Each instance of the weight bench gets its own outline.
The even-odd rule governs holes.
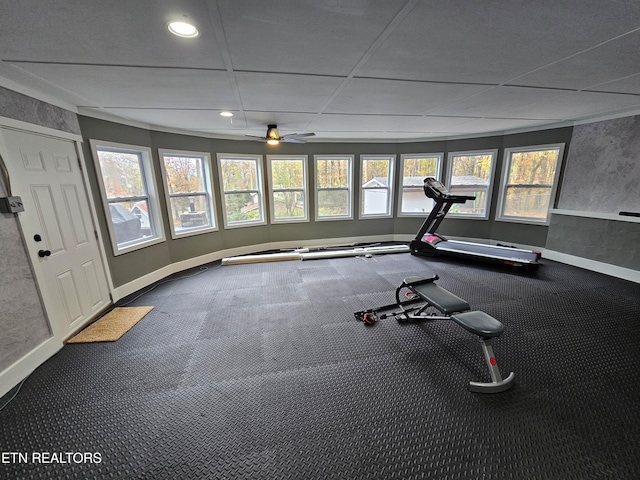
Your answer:
[[[408,322],[422,320],[452,320],[466,330],[478,336],[490,374],[492,382],[470,382],[468,388],[471,392],[482,393],[495,393],[502,392],[510,388],[515,380],[515,375],[512,371],[506,379],[502,378],[494,353],[491,341],[503,333],[504,327],[502,323],[484,312],[478,311],[472,311],[469,303],[434,283],[440,278],[436,275],[430,278],[414,276],[406,278],[395,291],[396,303],[377,308],[355,313],[355,317],[367,325],[373,325],[379,319],[395,317],[398,322]],[[426,312],[430,308],[436,308],[442,315]],[[389,313],[377,314],[380,312],[397,308],[401,310]],[[406,289],[404,301],[400,295],[403,289]]]

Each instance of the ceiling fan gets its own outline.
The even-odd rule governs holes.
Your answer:
[[[281,136],[276,124],[268,125],[267,131],[265,137],[260,137],[249,135],[246,136],[255,140],[266,141],[266,143],[272,145],[276,145],[281,142],[290,143],[305,143],[303,139],[309,137],[315,136],[315,133],[298,133],[283,135]]]

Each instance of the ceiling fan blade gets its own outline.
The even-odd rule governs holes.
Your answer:
[[[311,132],[307,133],[298,133],[288,134],[281,137],[282,138],[303,138],[315,136],[315,133]]]
[[[291,143],[305,143],[303,139],[310,137],[315,136],[315,133],[311,132],[303,133],[296,133],[284,135],[280,135],[276,124],[269,124],[268,127],[266,136],[262,137],[251,135],[245,135],[249,140],[260,141],[268,143],[271,140],[275,140],[280,142]]]

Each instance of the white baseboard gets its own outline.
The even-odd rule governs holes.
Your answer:
[[[542,256],[545,258],[581,268],[619,278],[637,283],[640,283],[640,271],[614,265],[585,258],[571,255],[565,253],[544,249]]]
[[[61,341],[52,337],[41,344],[0,373],[0,398],[7,393],[33,372],[39,366],[60,350],[63,346]]]

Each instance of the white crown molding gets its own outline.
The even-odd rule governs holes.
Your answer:
[[[76,106],[70,103],[36,89],[26,86],[9,78],[5,77],[0,72],[0,86],[18,93],[47,103],[60,108],[70,111],[74,113],[78,113],[78,110]]]

